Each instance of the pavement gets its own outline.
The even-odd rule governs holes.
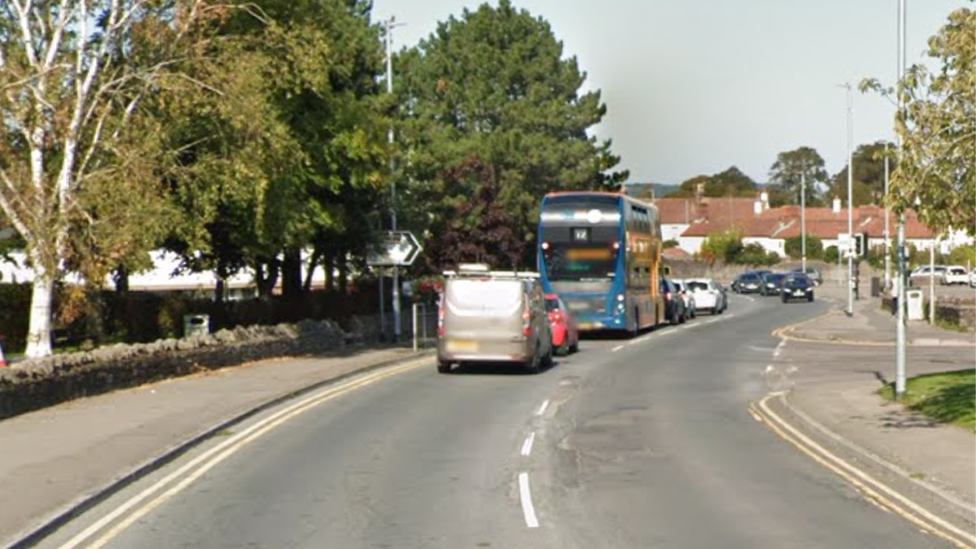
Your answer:
[[[428,350],[417,354],[403,348],[376,349],[354,348],[338,356],[277,359],[263,361],[78,400],[0,421],[0,440],[4,441],[0,457],[0,547],[6,547],[35,533],[43,533],[98,502],[102,498],[181,455],[185,450],[258,412],[295,395],[366,370],[431,355]]]
[[[770,369],[771,389],[780,392],[777,406],[800,430],[887,483],[968,533],[976,529],[976,438],[973,433],[951,425],[941,425],[878,396],[876,391],[895,377],[895,318],[881,307],[879,298],[856,301],[850,318],[845,312],[847,300],[841,288],[823,288],[819,297],[830,303],[830,310],[810,320],[774,332],[784,340]],[[950,331],[921,322],[910,322],[907,327],[906,376],[976,368],[975,334]]]

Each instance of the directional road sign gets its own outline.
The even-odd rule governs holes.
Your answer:
[[[372,266],[406,266],[411,265],[422,250],[421,246],[413,234],[408,231],[390,231],[385,234],[367,257],[367,263]]]

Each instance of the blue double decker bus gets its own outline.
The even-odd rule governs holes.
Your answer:
[[[635,333],[665,321],[664,303],[660,290],[660,275],[662,244],[659,217],[655,206],[641,202],[623,194],[599,192],[560,192],[546,195],[542,200],[537,253],[538,269],[545,292],[558,294],[576,317],[581,330],[621,330]]]

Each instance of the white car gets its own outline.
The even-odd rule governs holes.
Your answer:
[[[945,284],[946,267],[939,265],[934,266],[934,270],[927,265],[916,268],[916,269],[911,272],[909,279],[909,286],[922,285],[926,285],[930,283],[930,279],[934,274],[935,284]]]
[[[719,314],[725,311],[728,307],[726,294],[721,285],[714,280],[709,278],[686,279],[685,282],[688,289],[694,297],[696,307],[698,311],[706,310],[713,314]]]
[[[969,283],[971,278],[965,267],[955,265],[947,266],[944,277],[944,283],[948,285],[960,284],[964,285]]]
[[[970,272],[969,279],[969,283],[970,287],[975,288],[976,288],[976,270]]]
[[[698,307],[696,301],[694,292],[688,291],[686,280],[674,279],[672,281],[680,295],[683,298],[689,318],[693,318],[696,316]]]

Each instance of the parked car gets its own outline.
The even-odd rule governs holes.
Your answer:
[[[931,277],[934,276],[936,284],[946,284],[946,267],[939,265],[933,266],[926,265],[917,268],[912,271],[909,277],[909,285],[911,286],[928,284]]]
[[[579,332],[575,318],[558,295],[554,294],[546,294],[546,304],[549,316],[552,335],[552,344],[555,349],[555,354],[562,356],[577,352],[579,344]]]
[[[675,325],[686,322],[687,318],[687,312],[684,300],[679,296],[676,288],[672,282],[662,276],[660,284],[660,291],[665,301],[665,318],[670,324]]]
[[[800,299],[804,299],[809,302],[814,301],[814,285],[809,276],[804,273],[789,273],[784,277],[782,285],[781,296],[782,302],[786,303],[791,300]]]
[[[696,306],[698,311],[707,310],[712,314],[719,314],[725,311],[728,306],[727,298],[724,288],[714,280],[707,278],[699,278],[695,279],[688,279],[685,281],[688,289],[694,296]]]
[[[759,292],[764,296],[780,295],[782,287],[782,282],[785,276],[783,273],[769,273],[762,276],[762,284]]]
[[[532,372],[552,363],[553,348],[550,321],[544,294],[536,273],[491,272],[486,265],[462,265],[458,272],[445,272],[445,286],[439,309],[437,355],[438,372],[448,373],[452,365],[472,361],[519,362]]]
[[[697,307],[694,293],[689,291],[684,280],[677,279],[672,280],[679,294],[682,298],[684,300],[688,318],[695,318],[697,313]]]
[[[734,291],[741,294],[750,293],[755,293],[760,291],[762,281],[760,275],[752,270],[739,275],[733,283],[732,287]]]
[[[974,270],[970,272],[969,279],[969,286],[973,288],[976,288],[976,270]]]
[[[801,267],[797,267],[792,270],[792,272],[805,273],[811,280],[815,286],[819,286],[823,283],[823,279],[821,271],[816,267],[810,266],[808,265],[805,270]]]
[[[953,265],[947,267],[944,276],[944,283],[948,285],[960,284],[965,285],[969,283],[970,278],[970,274],[965,267]]]

